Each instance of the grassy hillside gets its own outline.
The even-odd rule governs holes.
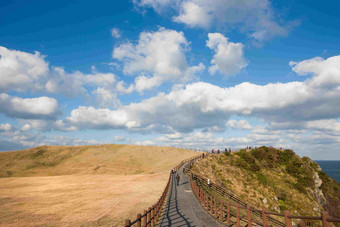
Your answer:
[[[130,174],[153,173],[169,170],[182,160],[195,155],[197,152],[168,147],[145,146],[123,145],[98,145],[96,146],[43,146],[25,150],[6,152],[0,152],[0,177],[40,176],[70,175],[75,174],[113,174],[117,175],[124,174]]]
[[[44,146],[20,151],[0,152],[0,226],[122,226],[127,218],[134,219],[136,215],[156,202],[159,198],[167,182],[170,169],[186,158],[196,156],[197,152],[167,147],[117,145],[100,145],[96,146]]]
[[[232,190],[244,200],[251,204],[260,208],[264,207],[275,212],[282,212],[286,210],[302,215],[319,215],[321,210],[327,210],[333,216],[340,216],[340,185],[333,179],[327,176],[316,163],[306,157],[300,158],[291,150],[280,151],[271,147],[261,147],[250,151],[241,150],[235,153],[212,156],[195,164],[193,168],[194,172],[210,179]]]

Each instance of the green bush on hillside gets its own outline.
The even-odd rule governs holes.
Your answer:
[[[238,157],[235,162],[235,165],[239,167],[241,167],[249,171],[253,172],[257,172],[260,170],[260,166],[257,164],[256,160],[251,154],[244,150],[242,150],[236,153],[236,154]]]

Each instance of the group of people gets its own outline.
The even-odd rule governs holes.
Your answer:
[[[223,152],[218,149],[217,151],[214,149],[212,149],[211,152],[213,154],[219,154]],[[224,152],[228,152],[231,153],[231,148],[227,149],[229,148],[225,148]]]

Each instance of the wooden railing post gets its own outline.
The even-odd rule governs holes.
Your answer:
[[[327,218],[329,218],[329,216],[328,212],[324,212],[326,211],[322,212],[322,217],[321,215],[322,222],[322,226],[325,227],[330,227],[331,226],[330,222],[327,221]]]
[[[264,207],[262,210],[263,224],[263,226],[266,227],[268,226],[267,217],[267,215]]]
[[[223,201],[221,199],[220,206],[220,219],[223,223],[223,218],[224,220],[223,215],[223,207],[224,209],[223,205]]]
[[[147,221],[147,227],[151,227],[151,207],[148,208]]]
[[[215,216],[216,220],[218,217],[218,213],[217,209],[216,198],[214,198],[214,208]]]
[[[137,214],[137,220],[138,220],[136,224],[138,224],[135,226],[140,227],[141,227],[141,214]]]
[[[204,193],[203,189],[201,187],[201,197],[203,206],[205,207]]]
[[[125,223],[125,227],[130,227],[131,225],[131,220],[126,220]]]
[[[161,198],[160,200],[159,198],[159,202],[157,204],[156,215],[157,219],[158,219],[160,211]]]
[[[230,201],[228,201],[227,206],[227,225],[230,226]]]
[[[247,215],[248,227],[251,227],[252,225],[251,210],[250,206],[251,205],[247,204]]]
[[[155,214],[154,205],[151,210],[151,214],[152,226],[155,226]]]
[[[291,223],[291,219],[289,217],[290,212],[289,211],[285,211],[284,214],[285,219],[285,223],[286,227],[291,227],[292,226]]]
[[[146,227],[147,225],[147,210],[144,210],[143,224],[143,227]]]
[[[200,201],[201,203],[202,201],[202,197],[201,193],[202,195],[200,188],[198,186],[198,193]]]
[[[204,207],[207,207],[207,204],[206,193],[207,192],[203,191],[204,203]]]
[[[213,213],[213,198],[214,197],[210,196],[210,211],[212,215]]]
[[[239,227],[240,227],[240,218],[239,209],[239,205],[237,202],[236,207],[236,217],[237,221],[236,226]]]

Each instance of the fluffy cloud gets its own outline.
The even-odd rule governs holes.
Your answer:
[[[310,132],[320,132],[327,133],[331,135],[335,135],[340,134],[340,120],[338,119],[322,119],[320,120],[301,121],[295,122],[271,122],[270,127],[271,125],[271,129],[278,130],[284,130],[292,132],[299,132],[304,133],[308,130]]]
[[[4,123],[6,124],[0,124],[0,132],[5,132],[12,131],[13,130],[13,126],[10,124],[8,123]]]
[[[174,90],[167,95],[162,93],[155,97],[143,101],[139,103],[133,103],[115,111],[107,109],[100,109],[81,107],[71,112],[71,117],[68,118],[71,124],[80,127],[109,128],[119,128],[123,127],[132,129],[145,128],[158,129],[166,127],[177,131],[186,132],[199,128],[216,127],[223,126],[231,115],[236,114],[242,114],[249,115],[261,111],[261,113],[275,109],[284,108],[290,105],[308,98],[310,94],[306,91],[303,83],[298,82],[294,82],[286,84],[270,84],[263,86],[245,83],[229,88],[222,88],[208,83],[198,82]],[[133,122],[133,127],[128,127],[127,122]]]
[[[322,61],[319,65],[327,65],[324,69],[314,73],[313,77],[304,82],[272,83],[265,85],[257,85],[246,82],[232,87],[225,88],[202,82],[191,83],[183,87],[176,87],[168,94],[160,93],[156,96],[145,100],[139,103],[132,103],[117,110],[97,109],[90,107],[81,107],[72,111],[68,119],[71,124],[78,127],[93,128],[128,128],[132,130],[143,130],[169,132],[189,132],[196,129],[213,128],[223,129],[231,116],[236,115],[254,116],[270,122],[295,122],[319,120],[340,117],[340,90],[337,86],[333,86],[326,90],[322,87],[315,87],[313,81],[317,78],[329,77],[331,72],[336,73],[332,77],[337,77],[338,71],[331,68],[326,62],[330,61],[336,66],[334,59],[340,60],[340,58],[335,57]],[[249,128],[246,123],[243,121],[238,123],[230,122],[231,126],[240,124],[240,127]]]
[[[123,63],[123,73],[130,75],[139,75],[136,79],[136,87],[137,91],[141,91],[145,89],[149,89],[153,87],[158,86],[165,81],[180,81],[185,82],[191,80],[193,77],[193,72],[198,71],[202,69],[202,64],[190,67],[187,63],[185,53],[188,43],[182,32],[161,28],[155,32],[143,32],[140,34],[138,42],[135,44],[128,42],[114,48],[113,53],[113,58]]]
[[[64,69],[56,66],[53,70],[52,76],[46,84],[46,91],[53,93],[61,93],[67,96],[72,97],[79,96],[90,97],[89,90],[95,98],[97,106],[104,107],[112,107],[116,108],[120,106],[120,102],[117,94],[127,94],[133,92],[133,84],[126,88],[123,81],[117,81],[115,74],[109,73],[101,73],[94,70],[92,74],[85,74],[81,72],[77,71],[72,73],[67,73]]]
[[[118,98],[118,94],[125,94],[133,92],[133,84],[126,88],[125,89],[123,81],[117,81],[115,75],[111,73],[99,73],[94,68],[92,74],[87,74],[77,71],[68,74],[62,67],[53,67],[50,69],[48,64],[40,54],[38,51],[33,54],[9,49],[0,46],[0,91],[11,91],[28,92],[26,91],[41,92],[56,93],[71,97],[81,96],[86,97],[90,97],[90,94],[94,95],[97,105],[101,107],[118,107],[120,103]]]
[[[63,68],[59,67],[53,68],[52,76],[46,84],[46,89],[48,92],[55,93],[59,92],[70,97],[74,97],[78,95],[87,95],[87,89],[83,86],[98,87],[111,87],[115,84],[116,80],[115,75],[111,73],[101,73],[95,72],[95,70],[93,74],[84,74],[78,71],[71,73],[67,73]]]
[[[215,51],[215,55],[211,61],[212,66],[209,69],[210,74],[214,74],[218,71],[226,75],[232,75],[237,73],[247,66],[246,62],[243,55],[243,44],[239,43],[228,42],[228,38],[224,37],[221,33],[208,33],[208,40],[206,44],[209,48]]]
[[[196,131],[191,133],[183,134],[182,133],[166,134],[162,136],[155,139],[154,141],[156,145],[170,146],[190,148],[194,149],[198,148],[206,150],[217,149],[223,150],[228,147],[237,148],[243,148],[247,146],[261,146],[265,145],[267,146],[284,147],[288,148],[287,144],[288,140],[284,136],[283,134],[257,134],[255,133],[246,135],[242,137],[236,137],[230,136],[228,137],[214,136],[214,134],[209,132],[205,133]]]
[[[138,6],[141,7],[146,7],[146,6],[154,8],[155,10],[156,11],[160,13],[168,4],[176,2],[173,0],[133,0],[133,3]]]
[[[145,90],[151,89],[151,88],[159,86],[162,82],[162,78],[158,76],[151,77],[147,77],[143,75],[141,75],[135,78],[135,90],[141,93],[142,92]]]
[[[320,57],[310,59],[299,62],[295,62],[291,61],[289,66],[293,66],[293,71],[302,76],[311,75],[313,76],[309,82],[310,86],[317,87],[324,87],[327,89],[334,86],[339,88],[340,90],[340,56],[336,56],[326,59],[326,60]]]
[[[69,123],[80,128],[85,128],[83,127],[100,129],[121,128],[132,128],[137,126],[137,122],[129,120],[128,113],[124,110],[118,110],[114,111],[107,109],[96,109],[92,107],[87,107],[81,106],[76,109],[71,111],[71,116],[66,119]]]
[[[74,131],[78,130],[78,128],[74,126],[72,126],[61,120],[47,119],[29,119],[31,120],[20,119],[19,122],[21,123],[22,127],[21,126],[21,131],[29,131],[34,129],[36,130],[43,131],[43,132],[55,130],[56,131],[63,131],[65,132],[70,131]]]
[[[7,132],[3,132],[2,133],[0,129],[0,136],[3,138],[0,138],[0,151],[4,151],[24,149],[32,147],[40,146],[45,145],[84,145],[101,144],[105,142],[96,140],[84,140],[76,138],[65,136],[55,136],[47,137],[43,135],[36,132],[26,132],[22,130],[19,130],[12,126],[13,130]]]
[[[59,107],[57,102],[55,99],[47,97],[27,98],[25,99],[17,97],[12,96],[2,93],[0,96],[0,111],[8,116],[13,117],[27,119],[36,119],[40,118],[45,119],[55,119],[60,113]]]
[[[244,120],[237,121],[235,120],[229,120],[227,123],[229,127],[240,129],[252,129],[252,128],[248,121]]]
[[[212,22],[213,16],[197,3],[189,1],[182,3],[180,15],[173,18],[174,21],[180,23],[184,23],[190,26],[191,27],[201,27],[208,28]]]
[[[48,75],[49,69],[48,63],[45,61],[43,55],[42,57],[38,51],[33,54],[19,51],[11,50],[4,47],[0,46],[0,91],[7,91],[11,90],[23,92],[24,91],[32,91],[41,90],[45,85],[40,81],[44,81]]]
[[[186,59],[184,54],[185,48],[188,44],[182,32],[161,28],[159,31],[153,32],[141,32],[138,43],[135,46],[131,43],[126,43],[114,48],[113,57],[118,60],[123,61],[124,65],[124,73],[129,74],[144,71],[154,73],[162,76],[181,75],[187,67]]]
[[[285,36],[293,26],[297,26],[297,22],[290,22],[278,23],[279,19],[275,17],[275,13],[269,1],[267,0],[246,0],[242,1],[234,0],[213,0],[209,1],[199,0],[166,0],[162,1],[158,0],[135,0],[134,2],[136,6],[143,7],[151,7],[157,12],[163,14],[164,8],[171,8],[178,14],[172,17],[175,22],[186,24],[187,26],[194,27],[208,28],[213,25],[217,27],[225,27],[229,29],[237,27],[242,32],[249,34],[249,37],[257,41],[261,41],[268,40],[275,36]]]

